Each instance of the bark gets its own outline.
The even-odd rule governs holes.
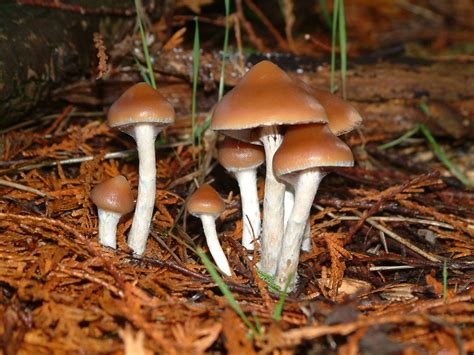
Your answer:
[[[30,0],[20,0],[16,1],[3,1],[0,5],[0,126],[5,126],[15,122],[42,101],[48,98],[51,90],[62,84],[73,81],[82,76],[89,75],[96,55],[92,38],[94,32],[101,32],[107,44],[114,43],[128,29],[135,24],[133,2],[129,0],[105,0],[101,1],[85,0],[56,1]]]

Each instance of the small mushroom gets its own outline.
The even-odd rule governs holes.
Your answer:
[[[133,194],[127,180],[124,176],[120,175],[113,178],[109,179],[94,187],[91,192],[90,197],[98,209],[99,225],[99,240],[100,244],[116,249],[116,231],[117,225],[122,215],[132,212],[135,206]]]
[[[128,244],[137,255],[142,255],[145,250],[154,208],[156,188],[155,140],[160,131],[166,126],[174,122],[175,113],[173,108],[159,92],[145,83],[139,83],[126,90],[121,96],[110,108],[108,115],[108,123],[110,127],[117,128],[133,137],[136,141],[139,160],[139,178],[137,203],[131,229],[128,238]]]
[[[257,188],[257,169],[264,161],[265,157],[263,147],[236,140],[227,136],[218,147],[218,160],[225,169],[234,174],[239,185],[241,198],[243,226],[242,237],[242,245],[248,250],[254,250],[253,239],[260,237],[261,221],[260,211]]]
[[[273,173],[273,156],[283,140],[283,136],[280,130],[281,126],[300,124],[312,122],[323,123],[327,122],[326,114],[323,108],[313,96],[298,85],[295,81],[276,65],[268,61],[262,61],[251,68],[233,89],[226,94],[216,106],[213,112],[211,128],[231,137],[256,144],[263,144],[265,152],[266,169],[261,246],[261,259],[259,267],[266,273],[271,274],[275,273],[284,231],[284,202],[285,185],[276,179]]]
[[[297,269],[304,232],[315,196],[321,181],[326,174],[325,167],[349,167],[354,165],[353,156],[349,147],[341,140],[331,132],[327,125],[319,124],[307,124],[289,127],[286,133],[283,143],[275,154],[273,163],[275,175],[293,186],[295,193],[295,201],[287,225],[279,259],[276,278],[277,285],[284,287],[290,275],[295,274]],[[294,286],[295,278],[294,277],[290,289]]]
[[[215,219],[224,211],[225,205],[223,200],[219,195],[209,184],[203,184],[191,195],[186,204],[186,208],[190,214],[201,219],[206,240],[209,250],[218,268],[225,274],[229,276],[231,275],[230,266],[219,242],[216,230]]]

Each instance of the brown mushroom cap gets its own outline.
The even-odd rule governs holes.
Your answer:
[[[108,114],[108,123],[110,127],[116,127],[122,130],[126,130],[128,126],[139,123],[148,123],[160,126],[167,125],[173,123],[175,118],[175,112],[172,106],[161,94],[146,83],[137,83],[125,91],[114,103],[110,108]]]
[[[274,175],[284,178],[285,175],[304,170],[313,168],[328,167],[342,167],[353,166],[353,156],[349,147],[341,140],[331,132],[327,125],[323,124],[307,124],[289,127],[284,137],[282,144],[275,154],[273,160]]]
[[[90,197],[91,199],[97,207],[103,210],[124,214],[133,211],[135,205],[134,201],[134,197],[127,179],[124,176],[120,175],[113,178],[109,179],[94,187],[91,192]]]
[[[218,145],[218,161],[224,168],[231,172],[249,169],[255,169],[265,161],[265,154],[262,146],[251,144],[228,137],[227,137]]]
[[[189,213],[193,215],[198,217],[203,214],[207,214],[212,215],[217,217],[219,215],[224,211],[225,207],[224,201],[219,195],[211,186],[207,184],[203,184],[198,188],[188,200],[186,204],[186,207]]]
[[[211,128],[215,130],[224,131],[223,134],[228,134],[230,130],[240,130],[247,129],[250,135],[250,129],[263,126],[299,124],[313,122],[328,122],[324,109],[316,99],[302,88],[277,66],[269,61],[262,61],[254,66],[246,73],[235,87],[224,96],[214,109],[212,117]],[[244,137],[238,133],[239,139]]]
[[[359,113],[350,103],[331,93],[323,90],[313,89],[314,97],[319,101],[326,111],[328,118],[328,126],[332,133],[338,136],[351,131],[362,123],[362,118]]]
[[[314,88],[302,80],[296,79],[299,85],[308,92],[312,94],[320,103],[324,108],[326,112],[328,120],[328,127],[334,134],[338,136],[351,131],[362,123],[362,118],[357,110],[347,101],[327,91]]]

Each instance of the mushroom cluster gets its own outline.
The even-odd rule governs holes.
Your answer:
[[[263,145],[266,166],[262,229],[261,236],[255,233],[255,237],[260,243],[260,262],[257,266],[264,272],[274,276],[278,285],[283,287],[291,276],[297,272],[300,250],[309,251],[311,246],[309,215],[320,181],[327,173],[326,167],[345,167],[353,165],[353,157],[349,147],[336,136],[352,130],[361,123],[361,116],[350,104],[330,93],[312,88],[304,82],[293,79],[277,66],[269,61],[262,61],[251,68],[235,87],[227,93],[215,107],[212,118],[211,128],[226,136],[218,153],[221,164],[230,172],[234,173],[239,183],[242,205],[242,218],[249,221],[257,232],[259,223],[255,218],[261,211],[253,207],[252,212],[248,212],[245,199],[253,199],[254,190],[248,192],[248,186],[244,187],[235,171],[222,156],[232,149],[239,149],[239,140],[246,150],[255,145]],[[254,245],[248,245],[249,239],[244,223],[242,243],[250,251]],[[252,190],[256,186],[252,171]],[[289,288],[294,286],[296,276]]]
[[[257,265],[265,273],[274,276],[277,284],[282,287],[291,279],[290,290],[295,284],[300,251],[310,251],[312,242],[309,220],[311,208],[320,183],[329,169],[354,166],[352,151],[338,136],[352,130],[360,124],[362,119],[358,112],[347,102],[330,93],[312,88],[304,82],[294,79],[270,61],[262,61],[251,68],[233,88],[216,105],[212,114],[211,128],[225,136],[218,146],[218,161],[227,171],[235,176],[239,186],[242,216],[242,245],[249,251],[254,250],[258,241],[260,248],[260,259]],[[173,108],[158,91],[142,82],[127,89],[111,107],[108,114],[108,123],[133,137],[137,145],[139,160],[139,172],[138,193],[133,221],[127,243],[136,254],[141,255],[145,250],[154,208],[156,189],[155,139],[163,128],[174,122],[175,113]],[[134,204],[130,187],[122,175],[97,186],[90,195],[99,208],[99,242],[115,249],[115,230],[121,215],[132,211]],[[218,268],[227,276],[232,274],[228,260],[219,242],[215,221],[225,208],[224,201],[210,185],[203,183],[187,201],[186,206],[189,213],[201,219],[209,250]],[[257,188],[258,168],[265,163],[265,186],[262,218]]]

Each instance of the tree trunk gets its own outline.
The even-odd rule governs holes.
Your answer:
[[[91,72],[91,66],[96,57],[94,50],[93,33],[100,32],[107,43],[112,43],[120,38],[135,22],[135,14],[132,0],[75,0],[65,1],[20,0],[16,1],[1,1],[0,6],[0,127],[16,122],[41,101],[47,99],[52,89],[63,83],[72,81]]]

